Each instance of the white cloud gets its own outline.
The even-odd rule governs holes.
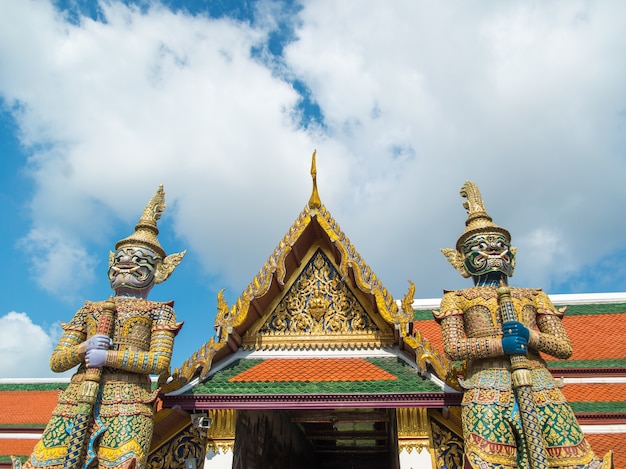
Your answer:
[[[32,203],[33,233],[62,233],[39,249],[62,246],[57,241],[71,232],[73,240],[60,254],[88,256],[86,242],[107,243],[120,222],[129,227],[158,184],[164,183],[176,232],[210,273],[223,273],[230,287],[244,287],[266,259],[310,196],[308,171],[312,149],[318,148],[318,180],[322,199],[365,259],[396,297],[403,294],[407,278],[417,281],[417,295],[436,296],[442,288],[466,285],[438,252],[438,247],[453,246],[466,218],[457,192],[465,179],[473,179],[481,188],[489,213],[523,245],[542,228],[558,234],[557,243],[533,243],[531,255],[520,245],[516,283],[537,286],[536,259],[541,259],[542,275],[562,276],[623,245],[624,221],[615,215],[626,198],[624,175],[626,69],[624,65],[626,5],[616,2],[489,3],[474,5],[413,2],[340,2],[319,0],[305,3],[294,23],[297,40],[286,48],[282,69],[272,71],[249,54],[252,47],[267,44],[274,8],[257,8],[265,17],[256,28],[233,20],[184,15],[156,5],[144,13],[114,1],[101,4],[107,22],[83,19],[79,26],[68,23],[44,0],[0,3],[0,93],[18,115],[23,141],[33,152],[30,166],[37,188]],[[325,134],[300,128],[292,118],[300,96],[280,73],[306,83],[326,120]],[[584,249],[596,236],[602,226],[604,243],[595,250]],[[37,251],[49,270],[55,265],[47,253]],[[565,265],[559,250],[565,246],[572,252]],[[62,283],[47,283],[51,291],[71,288]]]
[[[7,101],[20,106],[19,121],[24,132],[23,141],[33,149],[31,166],[38,189],[32,204],[35,231],[39,233],[51,225],[74,235],[76,251],[82,249],[86,240],[102,240],[111,235],[112,225],[122,217],[128,226],[159,183],[164,183],[171,207],[180,201],[177,225],[181,234],[210,267],[217,264],[228,274],[232,264],[220,242],[227,238],[243,247],[250,242],[245,227],[269,223],[268,213],[257,204],[272,208],[275,217],[294,217],[306,200],[306,189],[292,179],[292,174],[306,174],[314,145],[307,134],[295,128],[289,117],[299,98],[290,85],[272,76],[271,71],[250,57],[250,47],[264,39],[264,31],[255,31],[243,23],[174,14],[157,6],[145,14],[118,3],[103,4],[107,24],[84,19],[79,27],[65,22],[44,2],[26,2],[2,7],[2,23],[21,24],[22,28],[1,28],[0,62],[3,70],[12,70],[0,78],[0,88]],[[281,235],[261,233],[257,237],[271,246]],[[236,223],[220,222],[237,213]],[[19,55],[14,52],[16,42],[21,44]]]
[[[41,326],[34,324],[26,313],[10,312],[0,318],[0,355],[6,358],[0,361],[0,378],[18,378],[35,377],[61,376],[65,374],[54,374],[49,367],[49,362],[54,343],[60,338],[60,328],[58,324],[53,324],[47,332]]]
[[[76,300],[80,288],[90,284],[94,278],[94,273],[98,264],[97,260],[91,257],[81,245],[72,243],[72,237],[58,232],[33,229],[26,237],[21,240],[20,246],[31,255],[33,260],[32,275],[41,288],[46,291],[57,295],[68,300]]]
[[[515,273],[534,280],[532,286],[541,287],[549,291],[552,283],[561,280],[565,276],[573,272],[576,260],[573,252],[568,244],[568,239],[559,230],[548,228],[540,227],[535,229],[519,240],[520,253],[523,254],[521,268]],[[553,265],[559,265],[559,275],[555,275]]]
[[[623,183],[626,116],[626,68],[619,57],[626,49],[626,36],[621,25],[626,18],[626,6],[615,2],[488,3],[477,6],[445,3],[397,2],[390,6],[320,1],[306,3],[297,32],[299,39],[285,53],[300,79],[308,83],[332,126],[332,137],[359,157],[352,181],[365,206],[355,217],[348,234],[357,233],[375,257],[381,279],[399,285],[400,275],[413,276],[420,288],[433,293],[457,281],[436,248],[445,245],[452,246],[463,228],[464,216],[458,191],[464,179],[473,179],[482,190],[487,209],[497,223],[511,230],[514,244],[521,243],[516,283],[535,286],[551,277],[559,278],[624,244],[623,223],[617,216],[626,197]],[[523,245],[544,227],[561,234],[556,243],[535,243],[527,248]],[[415,157],[406,160],[393,158],[392,147],[413,149]],[[584,248],[596,240],[600,226],[603,241],[592,250]],[[376,238],[390,241],[382,251],[375,248]],[[343,215],[338,218],[343,225],[353,217]]]

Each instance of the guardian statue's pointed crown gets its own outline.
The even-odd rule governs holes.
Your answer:
[[[166,208],[163,185],[160,185],[155,194],[147,204],[135,228],[135,232],[129,236],[117,242],[114,249],[118,250],[127,246],[139,246],[148,248],[158,254],[162,260],[157,267],[155,282],[160,283],[166,280],[180,262],[186,253],[186,251],[169,255],[166,255],[165,251],[160,244],[157,237],[159,231],[157,226],[157,222]],[[110,256],[109,266],[113,263],[113,252]]]

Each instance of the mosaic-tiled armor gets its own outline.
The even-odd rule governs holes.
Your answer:
[[[462,411],[466,468],[529,469],[558,468],[612,468],[611,453],[603,460],[598,459],[591,449],[560,389],[560,384],[554,380],[539,352],[563,359],[571,356],[572,346],[561,321],[562,313],[556,310],[546,294],[540,290],[508,287],[507,280],[512,275],[515,262],[515,249],[510,247],[510,235],[508,231],[494,224],[486,212],[477,186],[467,181],[460,193],[469,200],[463,204],[468,211],[467,227],[457,242],[457,248],[442,250],[454,267],[465,277],[472,277],[475,287],[445,292],[435,318],[441,324],[445,351],[450,360],[466,360],[466,375],[460,382],[464,392]]]
[[[132,235],[116,243],[116,252],[110,255],[108,277],[116,296],[104,302],[86,302],[69,323],[63,325],[64,332],[52,355],[50,363],[53,371],[62,372],[79,366],[68,388],[60,393],[58,403],[44,432],[33,453],[23,467],[27,468],[64,469],[99,468],[144,469],[152,439],[154,404],[158,391],[152,389],[150,375],[166,373],[169,368],[174,338],[183,323],[177,323],[172,302],[160,303],[146,300],[154,284],[165,281],[184,256],[184,252],[167,256],[157,240],[158,229],[156,223],[165,208],[163,187],[160,187],[146,207]]]
[[[94,409],[93,424],[88,437],[90,444],[87,463],[95,458],[100,467],[127,467],[132,464],[141,467],[145,464],[152,436],[153,404],[159,391],[151,389],[150,374],[159,374],[168,369],[175,335],[182,324],[177,323],[171,303],[160,303],[134,298],[115,298],[116,315],[112,337],[113,343],[107,355],[106,364],[102,369],[98,402]],[[63,325],[64,333],[50,358],[52,371],[63,372],[79,364],[78,370],[67,389],[61,392],[51,419],[26,466],[51,468],[62,467],[66,458],[73,422],[76,417],[80,387],[85,378],[86,368],[83,355],[79,351],[80,344],[96,333],[98,321],[102,312],[102,302],[88,302],[76,314],[70,323]]]
[[[445,352],[452,360],[468,360],[466,378],[461,383],[465,391],[463,399],[463,427],[465,438],[465,452],[478,468],[481,461],[488,462],[489,466],[506,468],[529,467],[526,445],[517,443],[524,435],[511,381],[511,363],[502,348],[503,327],[499,312],[496,287],[480,286],[445,293],[435,318],[442,324]],[[570,342],[560,320],[562,316],[553,306],[545,293],[538,290],[511,288],[511,296],[520,316],[520,322],[530,329],[528,360],[532,383],[532,393],[540,416],[541,432],[544,437],[549,467],[593,467],[594,456],[578,424],[557,383],[547,369],[544,360],[538,355],[540,351],[562,359],[568,358],[572,351]]]

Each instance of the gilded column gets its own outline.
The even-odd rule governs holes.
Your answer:
[[[429,421],[426,408],[396,408],[397,433],[399,457],[400,465],[400,469],[411,468],[415,469],[420,468],[426,468],[431,469],[433,466],[433,451],[430,444]]]
[[[210,426],[207,430],[206,445],[206,455],[204,469],[228,468],[232,468],[234,453],[236,423],[237,415],[236,410],[232,409],[216,409],[208,411],[208,416],[211,420]]]

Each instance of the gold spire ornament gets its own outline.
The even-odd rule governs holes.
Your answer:
[[[468,216],[465,223],[466,227],[456,243],[456,249],[448,248],[442,248],[441,251],[450,263],[463,277],[467,278],[471,276],[465,265],[465,254],[463,251],[463,244],[471,237],[481,234],[496,234],[503,235],[510,244],[511,236],[509,231],[495,224],[486,211],[481,194],[476,184],[469,180],[465,182],[460,191],[460,195],[467,200],[463,202],[463,207],[467,210]],[[510,251],[513,255],[514,260],[517,248],[511,247]]]
[[[316,177],[317,173],[316,164],[316,151],[315,149],[312,156],[311,173],[313,184],[312,194],[311,195],[307,206],[311,209],[319,209],[321,206],[321,200],[318,193]]]
[[[157,222],[166,208],[163,185],[161,184],[154,195],[145,207],[141,216],[135,228],[135,232],[129,236],[117,242],[115,246],[116,251],[125,247],[131,246],[136,247],[145,247],[155,252],[161,258],[161,262],[158,263],[155,275],[155,283],[162,283],[167,279],[178,265],[186,253],[186,251],[169,255],[166,255],[157,238],[159,231],[157,226]],[[114,253],[110,251],[109,262],[109,268],[113,263],[114,257]]]

